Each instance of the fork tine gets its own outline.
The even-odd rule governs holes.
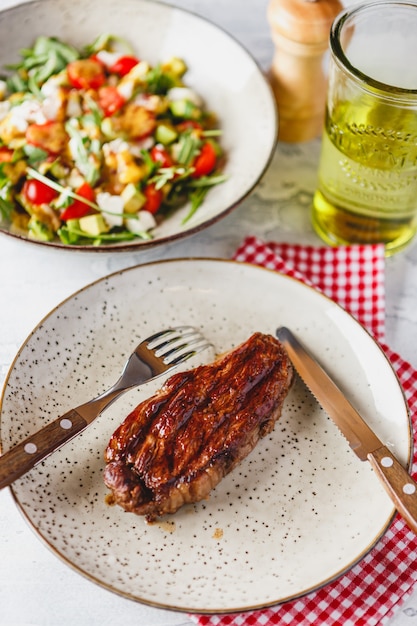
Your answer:
[[[185,361],[194,356],[205,349],[212,346],[212,344],[208,342],[204,342],[202,341],[196,344],[193,349],[182,353],[175,357],[179,350],[172,351],[167,355],[164,356],[164,361],[166,364],[173,365],[179,364]],[[185,347],[189,347],[189,345]]]
[[[181,343],[180,345],[175,345],[170,349],[164,352],[160,351],[158,356],[162,357],[165,362],[172,362],[170,357],[175,357],[175,355],[181,356],[181,352],[185,349],[187,349],[190,351],[200,350],[211,345],[213,345],[200,335],[195,338],[195,339]]]
[[[152,352],[157,359],[166,366],[173,366],[179,364],[212,345],[197,329],[191,326],[182,326],[178,327],[173,327],[157,333],[149,337],[142,344],[143,349]]]
[[[158,345],[158,342],[163,339],[175,332],[176,332],[176,329],[170,328],[156,333],[150,336],[145,340],[147,345],[151,350],[155,347],[155,344]]]
[[[177,341],[186,340],[193,337],[202,337],[201,333],[194,328],[189,326],[183,326],[181,327],[171,328],[153,335],[146,340],[147,347],[153,351],[162,350],[165,346],[174,344]]]

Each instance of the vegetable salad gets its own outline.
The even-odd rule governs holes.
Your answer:
[[[81,51],[55,38],[39,37],[32,48],[21,51],[22,62],[7,68],[12,74],[0,81],[0,217],[16,232],[26,232],[30,238],[46,241],[58,240],[69,245],[97,245],[140,238],[149,239],[155,226],[177,208],[189,202],[191,206],[185,221],[198,209],[209,189],[225,180],[221,172],[223,159],[215,116],[206,110],[201,97],[183,82],[188,67],[182,59],[174,58],[153,67],[146,61],[135,56],[126,42],[114,36],[104,35]]]

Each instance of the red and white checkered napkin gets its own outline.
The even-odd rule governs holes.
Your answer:
[[[417,552],[417,536],[411,532],[402,520],[397,516],[389,529],[373,550],[348,572],[334,582],[302,598],[268,609],[237,614],[215,615],[192,615],[192,619],[201,626],[242,626],[307,625],[311,624],[323,626],[372,626],[385,624],[397,603],[411,593],[413,584],[417,579],[415,556]],[[248,237],[233,255],[235,259],[267,267],[292,276],[312,285],[339,303],[354,316],[382,343],[384,337],[384,249],[382,245],[332,248],[270,243],[265,243],[254,237]],[[414,427],[415,449],[417,448],[417,371],[386,346],[381,344],[399,377],[408,401]],[[417,455],[414,459],[414,477],[417,469]]]

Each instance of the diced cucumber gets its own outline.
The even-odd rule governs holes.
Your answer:
[[[101,125],[101,130],[104,135],[108,138],[111,139],[115,139],[119,136],[118,134],[114,129],[112,120],[108,117],[107,117],[102,120]]]
[[[136,187],[133,183],[130,183],[122,190],[121,195],[124,205],[124,211],[128,213],[135,213],[145,204],[146,200],[145,196]]]
[[[172,143],[177,138],[178,134],[173,127],[162,123],[158,125],[155,134],[155,138],[158,143],[162,143],[164,145],[168,145]]]
[[[176,57],[171,57],[167,62],[163,64],[163,70],[171,73],[175,76],[181,78],[187,71],[187,66],[184,60],[180,58]]]
[[[199,107],[198,107],[190,101],[185,99],[181,99],[170,102],[170,109],[173,115],[176,117],[187,119],[192,119],[196,120],[200,118],[201,114]]]
[[[66,171],[65,167],[58,161],[54,161],[51,166],[50,169],[51,174],[56,178],[64,178],[67,172]]]
[[[83,231],[90,235],[97,236],[108,231],[108,227],[102,215],[100,214],[96,214],[83,217],[79,219],[79,228]]]
[[[80,226],[79,219],[70,219],[66,221],[66,225],[69,232],[79,231],[80,230]]]

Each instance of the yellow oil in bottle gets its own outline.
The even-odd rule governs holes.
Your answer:
[[[317,232],[326,242],[332,244],[385,243],[387,256],[404,247],[415,235],[417,228],[417,112],[409,108],[400,109],[390,104],[372,104],[363,98],[358,101],[338,102],[331,112],[327,111],[319,172],[319,184],[313,200],[312,222]]]

